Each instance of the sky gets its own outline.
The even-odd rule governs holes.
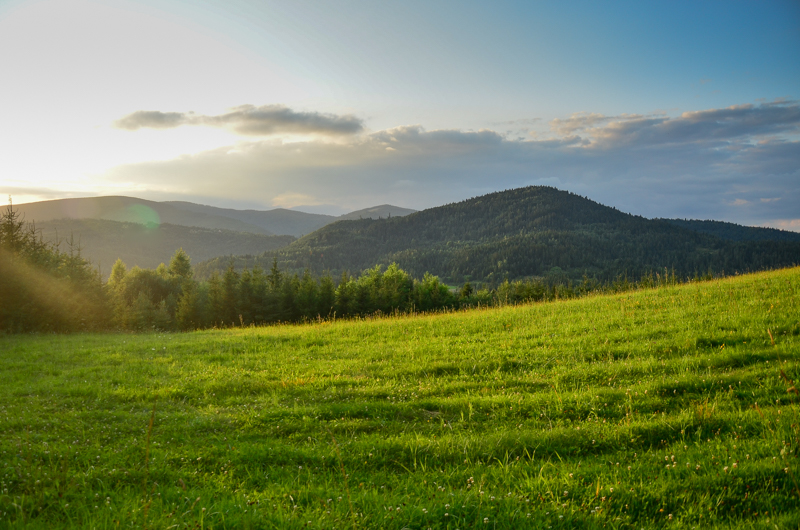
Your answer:
[[[223,207],[268,209],[280,207],[333,215],[386,203],[422,210],[495,191],[533,185],[553,186],[641,216],[720,220],[800,231],[800,1],[511,2],[426,1],[116,0],[0,0],[0,192],[18,203],[72,197],[123,195],[155,200],[184,200]]]

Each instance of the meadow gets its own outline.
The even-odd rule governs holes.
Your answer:
[[[572,300],[449,313],[179,333],[39,335],[0,336],[0,528],[385,528],[389,529],[592,528],[797,528],[800,520],[800,419],[795,381],[800,377],[800,267],[779,271]]]

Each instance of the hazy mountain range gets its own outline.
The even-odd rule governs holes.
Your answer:
[[[258,253],[286,246],[297,239],[291,235],[277,236],[210,228],[191,227],[165,223],[153,223],[145,224],[97,219],[58,219],[35,224],[47,241],[59,241],[61,251],[69,251],[71,237],[73,250],[80,248],[81,255],[99,267],[105,278],[118,257],[130,267],[154,268],[163,262],[167,264],[177,248],[183,248],[195,262],[222,256]]]
[[[76,249],[80,247],[82,255],[107,271],[115,260],[120,257],[127,265],[154,268],[160,263],[168,261],[176,249],[182,247],[192,258],[195,263],[219,256],[257,254],[287,245],[299,237],[341,219],[359,219],[403,216],[416,211],[391,205],[383,205],[356,211],[338,217],[284,209],[261,210],[237,210],[177,201],[159,202],[121,196],[62,199],[23,204],[13,207],[28,221],[33,221],[46,240],[60,240],[62,249],[67,249],[67,241],[72,237]]]
[[[146,224],[161,223],[202,228],[219,229],[267,235],[288,235],[299,237],[338,220],[345,219],[374,218],[408,215],[416,210],[387,205],[383,205],[352,212],[338,217],[279,208],[270,210],[238,210],[178,201],[159,202],[123,196],[61,199],[22,204],[14,207],[29,221],[41,222],[63,219],[99,219]]]
[[[179,246],[191,256],[199,278],[234,264],[237,269],[259,265],[267,269],[276,258],[283,270],[357,274],[367,268],[395,262],[418,278],[428,271],[456,284],[467,280],[494,283],[504,280],[557,274],[575,280],[585,275],[608,280],[625,273],[634,276],[668,268],[684,275],[711,269],[718,273],[763,269],[800,263],[800,233],[713,221],[651,219],[630,215],[571,193],[547,187],[531,187],[499,192],[419,212],[390,205],[375,206],[338,217],[281,209],[263,211],[227,209],[185,202],[158,202],[126,197],[104,197],[47,201],[16,206],[28,221],[34,221],[46,239],[79,244],[83,256],[107,271],[118,256],[129,266],[153,267],[168,260]]]

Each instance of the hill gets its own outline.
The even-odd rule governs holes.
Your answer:
[[[279,208],[271,210],[241,210],[221,208],[193,203],[176,201],[164,203],[184,211],[232,219],[256,227],[274,234],[289,235],[297,237],[310,233],[338,219],[334,216],[309,213]]]
[[[270,210],[241,210],[204,205],[181,201],[171,201],[159,202],[123,196],[76,198],[45,201],[15,205],[15,209],[23,215],[27,221],[42,222],[63,219],[100,219],[141,224],[158,223],[242,232],[265,235],[289,235],[297,237],[310,233],[326,225],[341,219],[375,218],[405,215],[416,211],[391,205],[383,205],[356,211],[339,217],[278,208]]]
[[[5,469],[0,500],[0,525],[4,528],[387,528],[579,528],[588,530],[608,528],[796,528],[800,515],[797,481],[800,440],[798,396],[791,382],[800,379],[800,269],[795,269],[579,300],[445,314],[179,333],[0,336],[0,468]]]
[[[190,209],[177,207],[171,204],[121,196],[79,198],[63,199],[15,205],[14,208],[23,215],[26,221],[34,221],[37,225],[43,222],[64,219],[99,219],[131,223],[150,224],[166,223],[176,225],[254,233],[264,235],[274,235],[274,233],[262,227],[229,217],[203,211],[194,211]]]
[[[800,242],[800,233],[771,228],[744,226],[728,222],[708,220],[663,219],[672,224],[698,232],[707,234],[731,241],[775,241]]]
[[[416,212],[416,210],[384,204],[379,206],[359,210],[340,216],[335,220],[382,219],[380,218],[401,217]]]
[[[80,246],[82,256],[101,268],[106,276],[117,258],[121,258],[129,267],[155,268],[161,263],[168,263],[175,250],[182,247],[193,260],[197,262],[220,256],[246,254],[256,254],[286,246],[296,239],[291,236],[264,235],[226,230],[181,226],[167,223],[146,225],[134,222],[123,222],[98,219],[62,219],[35,223],[36,227],[47,241],[61,240],[61,251],[67,250],[66,242],[72,236],[76,247]]]
[[[729,272],[766,269],[800,263],[800,243],[768,241],[732,242],[667,222],[627,214],[571,193],[547,187],[529,187],[490,194],[400,217],[375,220],[367,219],[336,222],[302,238],[285,248],[268,253],[260,258],[260,265],[267,269],[275,257],[282,268],[294,271],[310,270],[318,274],[327,271],[337,275],[344,271],[355,273],[378,264],[387,265],[394,262],[417,278],[429,271],[451,283],[461,283],[468,280],[496,284],[505,279],[549,276],[559,279],[580,280],[584,275],[609,281],[624,273],[633,277],[669,268],[682,276],[710,270]],[[212,260],[196,266],[201,277],[226,266],[229,261]],[[238,267],[253,263],[253,256],[238,260]]]

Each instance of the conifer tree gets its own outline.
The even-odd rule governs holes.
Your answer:
[[[226,326],[236,325],[239,324],[239,316],[237,304],[238,302],[238,292],[239,274],[235,271],[233,262],[231,262],[222,279],[222,304],[221,323]]]
[[[127,272],[127,268],[124,262],[119,258],[118,258],[112,267],[111,273],[108,280],[107,284],[113,289],[117,289],[120,285],[124,278]]]
[[[191,261],[189,257],[183,249],[184,248],[179,248],[171,258],[168,270],[170,274],[174,277],[185,279],[187,280],[192,278],[192,272]]]
[[[335,287],[332,279],[330,275],[326,275],[320,279],[317,300],[317,306],[316,313],[323,318],[329,317],[334,312],[335,294]]]
[[[179,329],[184,330],[190,330],[198,328],[202,324],[197,285],[192,281],[185,283],[183,291],[177,305],[176,314],[176,322]]]

